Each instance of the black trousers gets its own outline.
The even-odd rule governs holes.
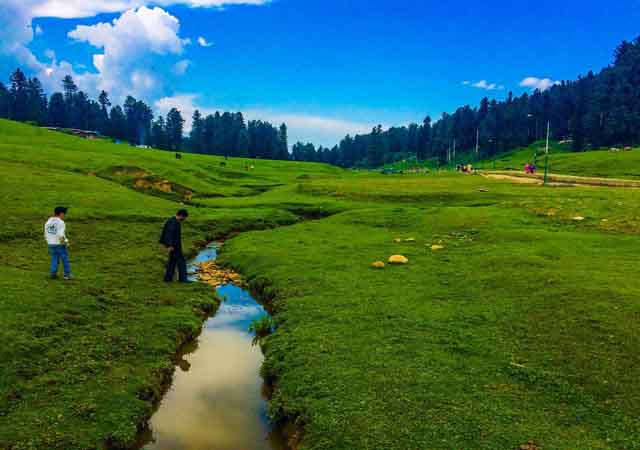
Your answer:
[[[177,249],[169,253],[169,259],[167,264],[165,276],[163,281],[169,282],[173,281],[176,268],[177,266],[178,272],[178,277],[180,282],[187,282],[187,272],[186,261],[183,254],[181,250]]]

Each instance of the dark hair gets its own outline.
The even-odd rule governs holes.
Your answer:
[[[187,218],[189,215],[188,211],[184,209],[180,209],[176,214],[178,216]]]
[[[68,209],[67,207],[59,206],[54,209],[54,215],[57,216],[63,213],[66,213]]]

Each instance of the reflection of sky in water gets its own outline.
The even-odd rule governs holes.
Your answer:
[[[205,324],[205,328],[209,328],[221,326],[231,326],[241,331],[246,331],[251,323],[255,320],[260,318],[266,314],[265,310],[254,300],[248,292],[234,285],[225,285],[217,288],[217,293],[223,300],[216,315]]]
[[[263,357],[258,347],[252,347],[248,328],[252,321],[266,314],[265,310],[246,291],[231,284],[218,288],[217,292],[224,300],[215,316],[206,322],[195,352],[184,357],[191,364],[186,372],[177,367],[171,389],[165,396],[158,411],[154,415],[151,422],[155,442],[144,447],[150,450],[272,450],[278,447],[267,440],[270,429],[266,416],[266,404],[262,396],[262,381],[259,376],[259,370]],[[215,248],[207,248],[194,261],[201,262],[216,258]]]

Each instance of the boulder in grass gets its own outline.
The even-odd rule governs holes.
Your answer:
[[[577,221],[584,221],[585,219],[585,217],[579,216],[575,216],[577,217],[573,217],[572,220]]]
[[[374,269],[384,269],[385,267],[385,263],[381,261],[376,261],[370,266]]]
[[[388,259],[389,264],[407,264],[409,261],[405,256],[401,255],[393,255]]]
[[[416,239],[412,237],[408,238],[407,237],[404,241],[404,242],[409,243],[415,243],[416,241]]]
[[[431,250],[434,251],[439,251],[444,249],[444,246],[436,244],[435,244],[431,246]]]
[[[400,238],[396,238],[392,241],[395,243],[401,243],[402,241],[402,239]]]

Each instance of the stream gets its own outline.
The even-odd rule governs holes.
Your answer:
[[[246,290],[232,284],[217,287],[217,293],[223,300],[216,314],[204,323],[201,335],[184,353],[177,366],[171,387],[165,395],[150,422],[147,443],[141,448],[149,450],[286,450],[284,440],[279,432],[272,427],[266,413],[267,408],[263,382],[258,373],[264,357],[259,348],[252,345],[252,337],[247,330],[252,321],[268,314],[265,310]],[[216,259],[218,246],[212,245],[202,251],[190,263],[190,272],[194,271],[196,264]]]

